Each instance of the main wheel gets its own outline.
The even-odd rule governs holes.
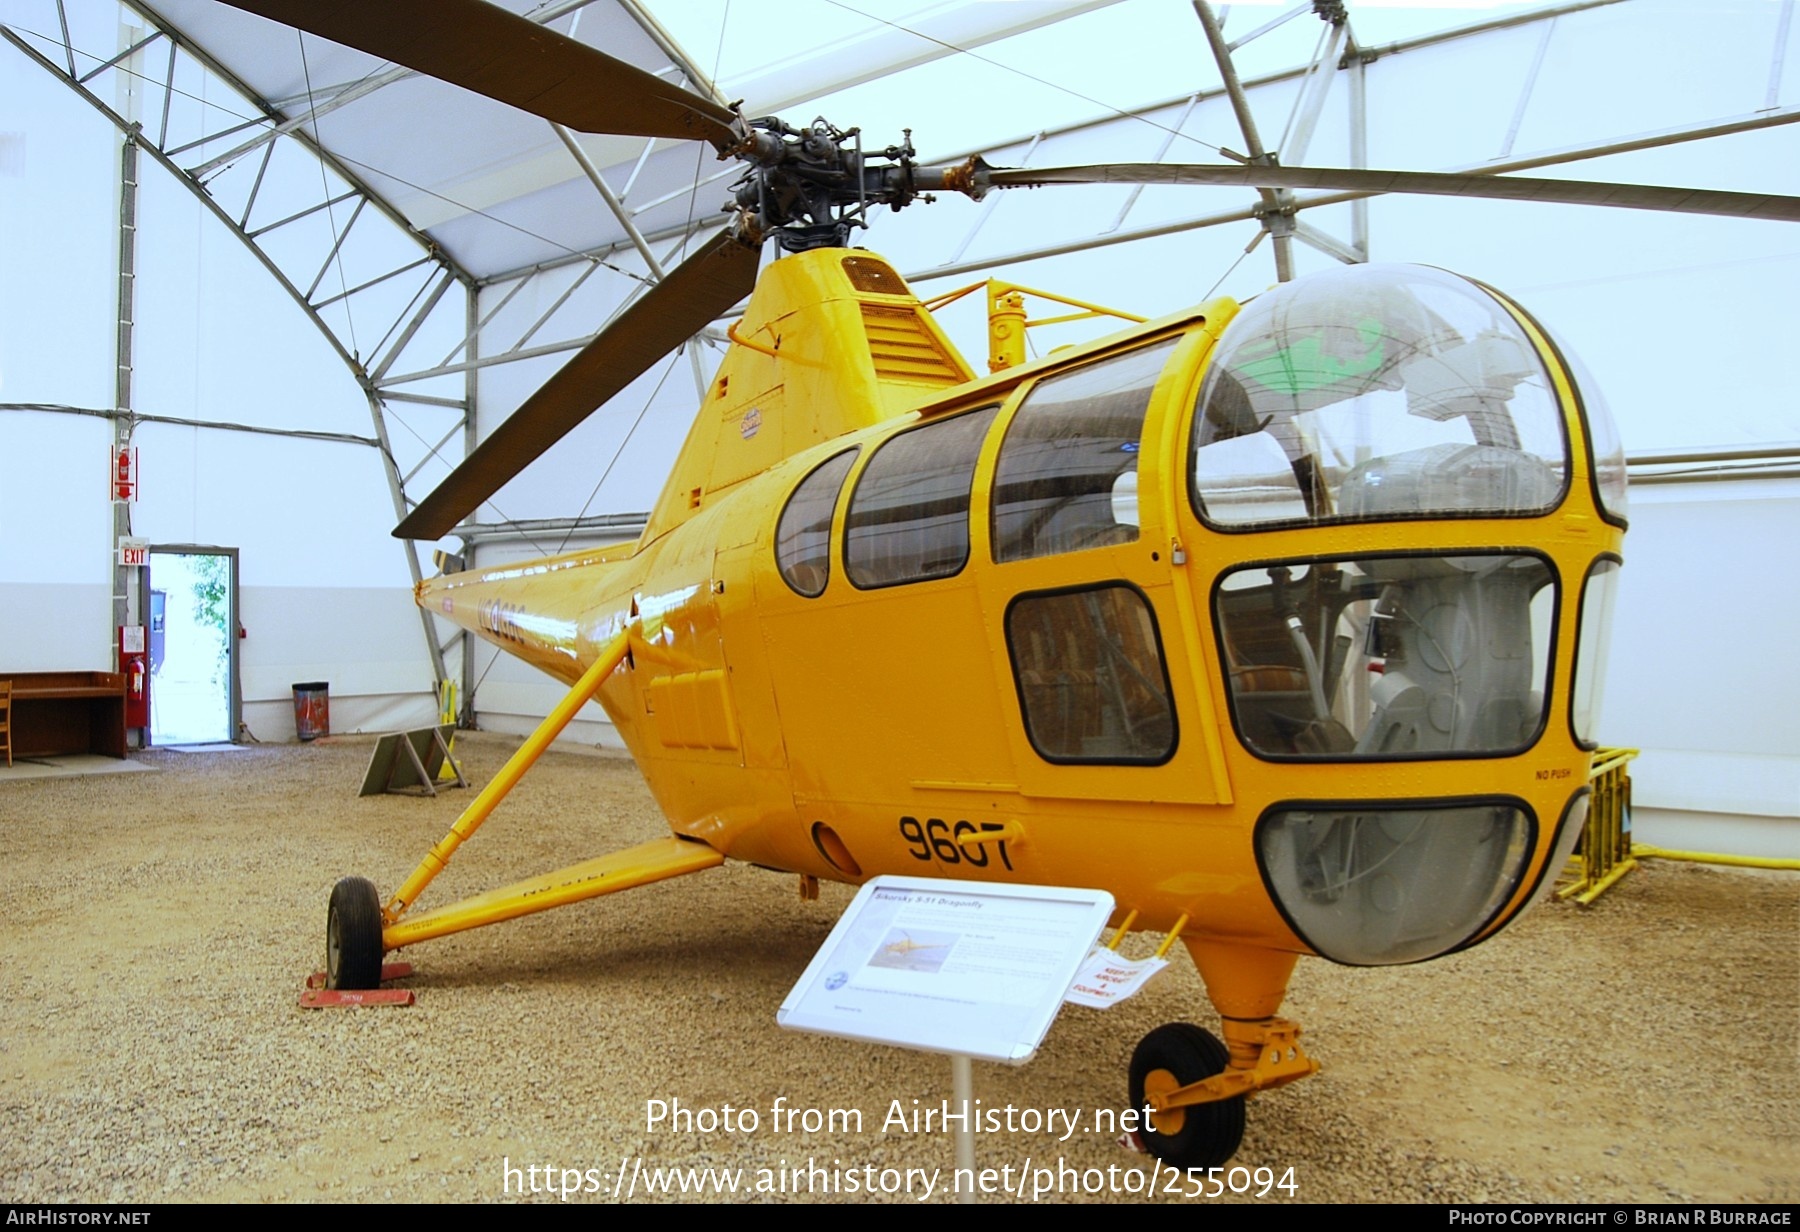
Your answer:
[[[1179,1169],[1225,1165],[1233,1156],[1241,1143],[1245,1127],[1244,1097],[1233,1098],[1155,1113],[1141,1135],[1147,1149],[1154,1157]],[[1143,1109],[1149,1093],[1166,1093],[1225,1071],[1230,1057],[1224,1043],[1205,1029],[1186,1023],[1169,1023],[1150,1031],[1135,1048],[1129,1069],[1129,1093],[1132,1108]]]
[[[381,907],[379,895],[373,883],[362,877],[345,877],[334,885],[329,899],[326,962],[326,987],[333,989],[373,989],[379,986],[383,956]]]

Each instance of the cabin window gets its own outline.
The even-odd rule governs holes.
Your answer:
[[[1214,615],[1230,685],[1232,716],[1240,737],[1252,752],[1267,758],[1339,761],[1510,755],[1530,747],[1544,728],[1558,591],[1549,561],[1535,555],[1484,553],[1460,555],[1421,554],[1260,564],[1226,573],[1214,591]]]
[[[1596,746],[1595,725],[1599,714],[1608,662],[1609,637],[1619,578],[1620,560],[1606,556],[1595,563],[1584,582],[1578,624],[1577,650],[1574,668],[1570,718],[1574,739],[1586,749]]]
[[[1135,541],[1138,537],[1137,468],[1144,421],[1153,387],[1176,344],[1174,339],[1041,380],[1030,392],[1006,431],[995,473],[992,521],[995,560],[1003,562]]]
[[[781,576],[792,589],[804,597],[818,597],[825,590],[829,577],[831,520],[840,490],[858,452],[853,448],[835,455],[815,468],[798,485],[783,510],[777,525],[776,558]]]
[[[845,563],[848,577],[858,588],[874,588],[951,576],[961,571],[969,556],[969,511],[974,470],[985,437],[999,409],[995,406],[947,419],[935,420],[892,437],[877,448],[854,488],[846,519]]]
[[[1189,468],[1195,510],[1207,523],[1223,529],[1454,516],[1526,516],[1548,511],[1561,500],[1568,477],[1568,450],[1559,400],[1536,342],[1492,294],[1468,280],[1420,266],[1352,266],[1279,287],[1256,298],[1228,325],[1214,351],[1195,409]]]
[[[1174,753],[1176,732],[1171,693],[1155,616],[1143,593],[1123,582],[1074,590],[1024,594],[1014,600],[1006,613],[1007,639],[1027,734],[1035,750],[1049,762],[1067,763],[1161,764]]]
[[[1273,809],[1260,820],[1254,833],[1258,862],[1284,916],[1302,938],[1323,957],[1350,965],[1387,965],[1422,961],[1468,944],[1498,915],[1519,886],[1535,849],[1536,818],[1519,800],[1496,797],[1417,804],[1388,802],[1307,804]],[[1548,868],[1560,870],[1567,855],[1565,850]]]

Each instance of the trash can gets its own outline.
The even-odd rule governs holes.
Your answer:
[[[300,741],[307,742],[321,736],[329,736],[329,712],[328,681],[298,682],[292,685],[297,735]]]

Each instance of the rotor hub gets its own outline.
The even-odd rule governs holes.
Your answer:
[[[724,208],[739,214],[741,230],[774,238],[784,251],[795,252],[830,246],[847,247],[852,230],[866,226],[870,207],[881,204],[897,211],[920,196],[914,171],[916,154],[906,129],[902,141],[873,155],[882,161],[872,164],[863,151],[860,128],[840,129],[821,117],[800,129],[771,116],[738,121],[742,139],[725,153],[748,164]]]

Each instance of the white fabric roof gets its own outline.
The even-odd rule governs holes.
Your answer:
[[[549,27],[703,93],[714,65],[722,76],[715,96],[802,124],[820,110],[840,126],[861,125],[867,147],[885,147],[910,126],[922,156],[932,159],[1220,85],[1188,0],[1030,0],[1001,4],[738,0],[730,4],[663,0],[653,16],[629,0],[501,1],[529,17],[559,12]],[[399,77],[303,124],[307,134],[470,274],[482,278],[625,240],[625,235],[547,123],[459,89],[209,0],[162,0],[155,11],[281,114],[294,117],[345,89]],[[640,138],[584,134],[581,144],[632,210],[639,230],[651,235],[717,214],[736,173],[698,143],[659,141],[640,168],[648,143]],[[1401,6],[1353,5],[1358,37],[1366,43],[1532,6]],[[1306,62],[1316,48],[1323,24],[1304,13],[1238,51],[1244,75]],[[1225,5],[1227,32],[1240,38],[1293,6]],[[1212,157],[1215,150],[1204,142],[1179,142],[1172,159]],[[226,140],[203,151],[211,159],[234,144]],[[1140,145],[1160,135],[1146,123]],[[1226,129],[1214,141],[1240,144]]]

